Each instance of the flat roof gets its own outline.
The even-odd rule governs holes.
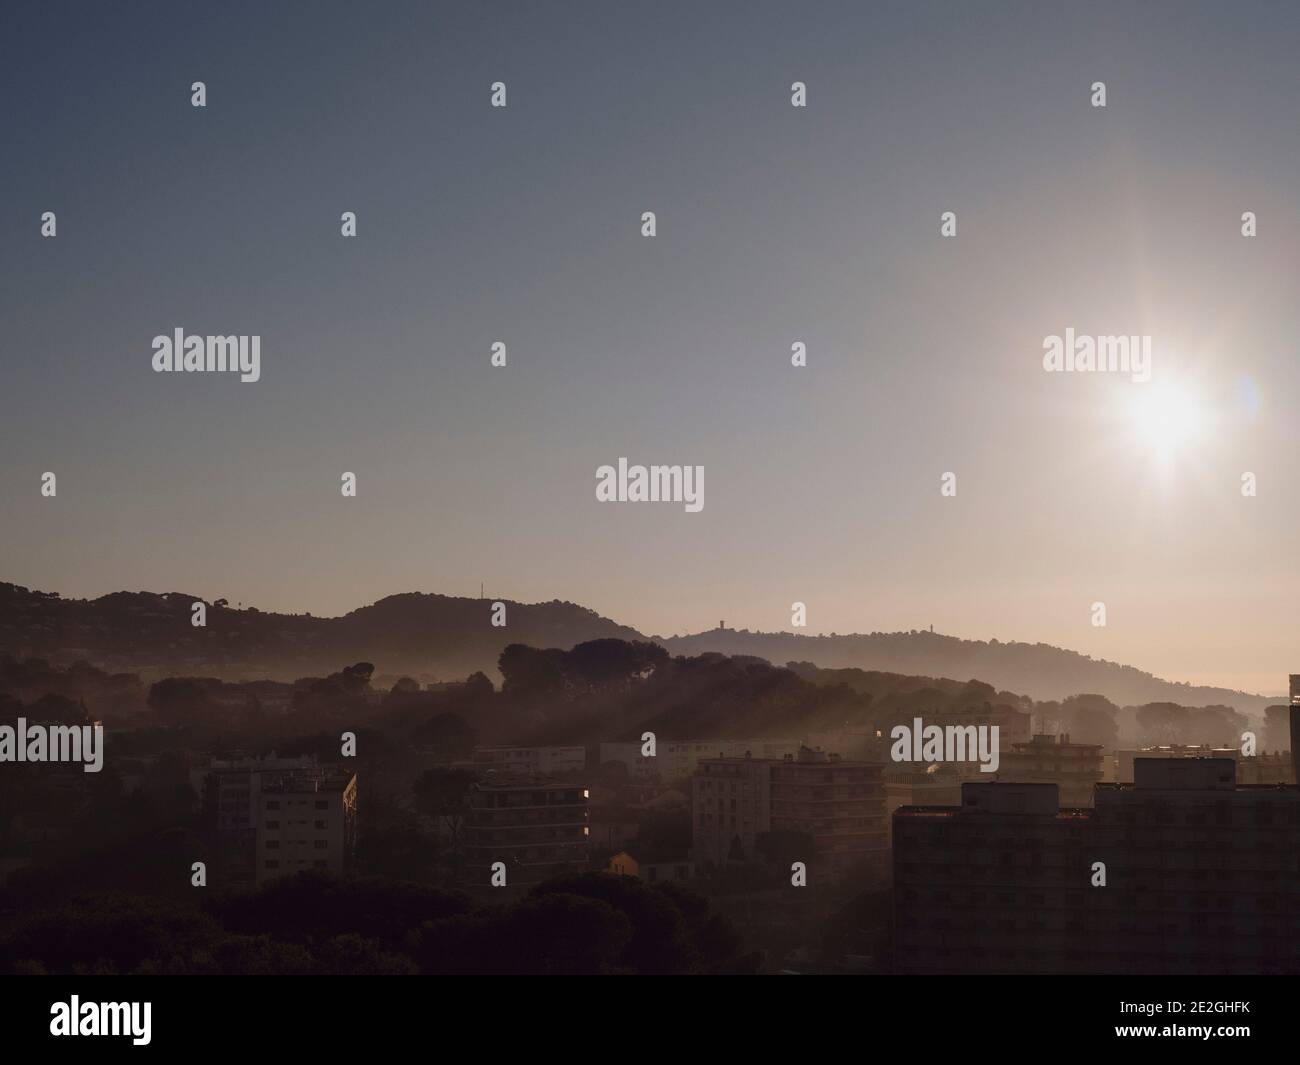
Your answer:
[[[295,771],[264,773],[261,789],[262,793],[271,792],[286,794],[296,794],[340,792],[345,791],[356,779],[356,773],[345,770],[302,769]]]

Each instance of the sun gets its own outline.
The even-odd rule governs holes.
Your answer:
[[[1185,451],[1203,438],[1209,430],[1208,411],[1200,395],[1186,384],[1166,381],[1135,385],[1130,393],[1129,408],[1130,422],[1138,445],[1158,458],[1168,460]]]

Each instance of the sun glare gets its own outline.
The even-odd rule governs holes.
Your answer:
[[[1159,457],[1169,459],[1204,437],[1208,427],[1208,414],[1200,396],[1181,383],[1153,383],[1132,388],[1130,403],[1131,423],[1138,441],[1143,448]]]

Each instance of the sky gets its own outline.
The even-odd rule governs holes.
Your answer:
[[[1300,9],[1284,4],[571,3],[5,4],[0,49],[6,148],[0,158],[0,579],[80,598],[124,590],[180,591],[278,611],[338,614],[403,590],[573,602],[664,637],[714,626],[789,630],[792,602],[806,603],[808,633],[909,630],[1056,644],[1179,680],[1277,693],[1300,664],[1295,608],[1300,486],[1288,398],[1298,391]],[[152,371],[152,337],[176,330],[261,336],[261,380]],[[705,467],[705,507],[597,502],[596,469],[620,459]],[[1075,333],[1152,337],[1153,379],[1043,371],[1044,337]],[[1181,398],[1159,420],[1138,390]],[[340,236],[341,212],[357,212],[357,237]],[[807,84],[807,107],[791,107],[792,82]],[[507,107],[489,105],[494,81],[507,84]],[[342,473],[358,475],[356,498],[340,495]],[[940,236],[942,212],[956,212],[956,236]],[[807,344],[808,366],[791,366],[792,343]],[[56,212],[57,236],[40,236],[44,211]],[[489,364],[493,342],[507,344],[507,366]],[[43,472],[57,473],[57,496],[41,496]],[[1257,236],[1242,237],[1244,211],[1256,213]],[[642,236],[642,212],[656,213],[657,234]],[[208,106],[190,106],[201,79]]]

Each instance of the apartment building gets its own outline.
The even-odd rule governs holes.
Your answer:
[[[1121,783],[1133,781],[1133,768],[1135,760],[1140,757],[1157,758],[1203,758],[1207,757],[1230,758],[1237,763],[1237,783],[1242,784],[1261,784],[1296,783],[1289,751],[1262,752],[1253,756],[1243,756],[1238,748],[1216,748],[1204,745],[1166,745],[1136,749],[1119,749],[1114,754],[1114,780]]]
[[[1133,783],[1096,784],[1093,809],[1062,807],[1056,783],[966,782],[960,807],[918,806],[900,808],[894,815],[895,969],[901,972],[1020,973],[1272,973],[1300,971],[1300,788],[1282,785],[1237,785],[1233,759],[1136,759]]]
[[[1069,735],[1035,735],[1028,743],[1014,743],[1002,746],[997,781],[1022,783],[1053,783],[1058,785],[1061,805],[1068,807],[1088,807],[1093,804],[1094,786],[1103,780],[1103,746],[1071,743]]]
[[[208,823],[214,834],[212,841],[213,849],[209,864],[210,882],[229,887],[252,887],[257,881],[257,831],[260,817],[262,781],[288,772],[318,769],[315,756],[284,758],[272,754],[268,756],[213,760],[207,767],[193,771],[190,780],[196,792],[203,796]]]
[[[527,774],[493,772],[471,787],[463,831],[465,859],[462,877],[466,888],[491,888],[493,864],[504,863],[507,887],[532,884],[566,872],[585,871],[589,860],[588,788],[580,785]]]
[[[804,748],[795,756],[770,765],[770,813],[772,830],[800,832],[812,838],[815,848],[809,863],[812,873],[837,879],[849,871],[874,864],[883,866],[888,844],[884,763],[840,760],[836,755]]]
[[[350,770],[321,767],[286,771],[278,774],[263,774],[260,786],[256,835],[256,881],[259,885],[282,876],[310,870],[323,870],[339,875],[350,866],[356,838],[357,779]]]
[[[714,757],[700,759],[692,780],[692,843],[694,859],[699,865],[721,867],[732,861],[747,861],[755,858],[757,837],[771,828],[771,767],[776,760],[739,757]]]
[[[888,845],[883,763],[846,761],[833,754],[806,748],[780,759],[740,758],[701,759],[692,782],[693,853],[698,865],[717,867],[758,857],[758,838],[768,832],[797,832],[811,837],[814,846],[807,860],[811,872],[833,878],[873,862],[882,862]]]

